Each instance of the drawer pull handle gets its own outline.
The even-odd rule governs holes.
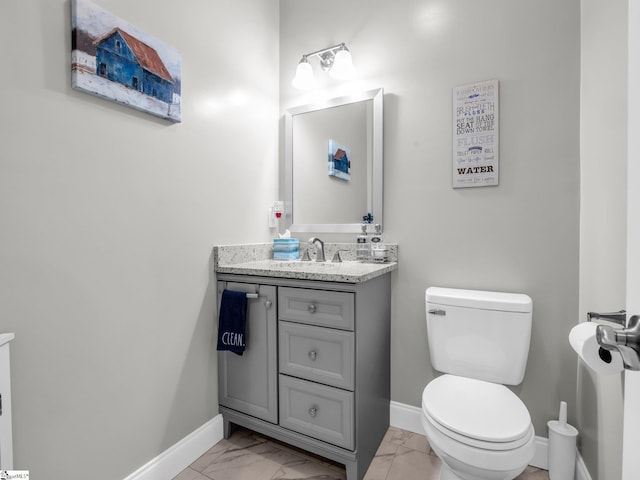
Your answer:
[[[315,350],[311,350],[308,355],[311,360],[314,361],[315,361],[317,357],[317,352]]]
[[[308,412],[311,417],[316,417],[317,411],[317,407],[311,407]]]
[[[308,308],[309,313],[314,314],[316,311],[316,305],[314,304],[310,304],[309,303]]]
[[[271,305],[272,307],[272,302],[270,300],[266,300],[265,303],[265,305],[266,309],[270,309]]]

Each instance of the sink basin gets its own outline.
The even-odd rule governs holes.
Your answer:
[[[339,268],[341,264],[354,263],[358,262],[344,262],[340,263],[326,262],[304,261],[285,261],[273,260],[269,262],[273,268],[277,268],[297,270],[319,270],[334,269]]]

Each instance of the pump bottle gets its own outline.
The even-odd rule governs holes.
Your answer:
[[[370,245],[369,239],[367,233],[367,225],[362,223],[362,233],[357,236],[356,257],[358,261],[366,262],[370,261],[371,254]]]
[[[374,262],[386,262],[387,251],[384,243],[381,231],[381,225],[376,223],[375,227],[375,233],[371,237],[371,257]]]

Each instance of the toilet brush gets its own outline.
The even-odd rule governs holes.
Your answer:
[[[548,444],[548,468],[550,480],[574,480],[576,453],[576,440],[578,433],[577,429],[567,423],[567,403],[561,400],[558,420],[553,420],[548,422],[549,443]]]

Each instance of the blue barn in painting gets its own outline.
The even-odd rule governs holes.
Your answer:
[[[350,162],[345,151],[345,150],[338,148],[336,152],[333,157],[333,162],[335,170],[337,170],[348,174],[350,169]]]
[[[155,49],[142,42],[119,28],[116,28],[94,42],[96,49],[96,74],[107,79],[121,84],[135,90],[156,98],[166,103],[172,103],[175,82]]]

